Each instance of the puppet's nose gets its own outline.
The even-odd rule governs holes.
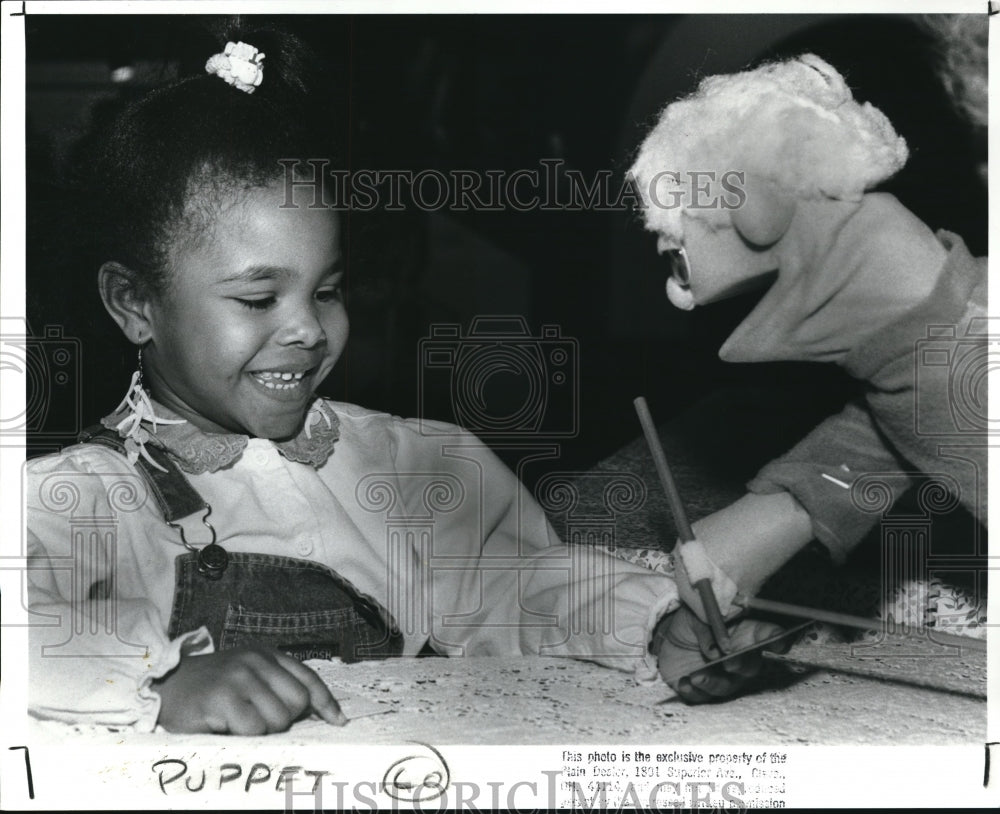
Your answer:
[[[666,294],[670,302],[676,307],[683,310],[692,310],[695,306],[695,302],[692,294],[689,288],[678,283],[674,277],[668,277],[666,284]]]

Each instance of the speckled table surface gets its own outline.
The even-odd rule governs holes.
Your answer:
[[[980,742],[986,737],[986,654],[948,651],[936,646],[908,641],[877,646],[867,657],[852,656],[850,645],[799,644],[770,671],[767,688],[725,704],[693,707],[681,703],[665,685],[637,686],[629,676],[586,663],[560,659],[421,659],[408,663],[314,664],[331,687],[390,711],[354,719],[345,729],[334,733],[316,723],[300,724],[301,735],[316,732],[322,737],[373,742],[432,735],[437,743],[553,743],[576,742],[637,743],[646,742],[731,743],[910,744]]]
[[[266,736],[270,744],[364,743],[377,744],[432,740],[436,744],[682,743],[771,744],[954,744],[984,742],[986,731],[986,653],[963,651],[961,655],[938,646],[904,641],[875,647],[863,657],[852,656],[850,645],[797,644],[786,656],[770,664],[765,688],[724,704],[692,707],[681,703],[664,684],[641,686],[624,673],[569,659],[426,658],[345,664],[331,661],[309,661],[341,701],[350,723],[338,729],[313,718],[296,723],[288,733]],[[130,743],[164,743],[179,747],[237,738],[150,733],[124,736]],[[48,735],[65,736],[67,728],[51,725]],[[120,743],[123,735],[105,733],[102,737]]]

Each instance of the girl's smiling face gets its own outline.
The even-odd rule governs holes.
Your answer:
[[[338,217],[330,209],[280,208],[286,196],[282,181],[240,193],[216,212],[211,226],[194,240],[176,239],[170,250],[167,289],[145,302],[150,336],[143,353],[146,381],[155,399],[206,432],[238,432],[261,438],[283,439],[297,434],[316,387],[329,373],[343,350],[349,330],[341,289],[343,275]]]

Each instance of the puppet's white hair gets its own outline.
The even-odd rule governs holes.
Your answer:
[[[690,172],[715,173],[710,195],[723,193],[719,183],[724,173],[740,172],[770,181],[798,197],[857,200],[869,189],[897,172],[908,158],[907,146],[883,113],[867,103],[857,104],[840,73],[822,59],[809,53],[791,61],[765,65],[742,73],[706,77],[692,95],[668,105],[642,144],[630,172],[643,199],[646,228],[679,240],[681,236],[681,211],[721,222],[719,208],[689,209],[692,193]]]

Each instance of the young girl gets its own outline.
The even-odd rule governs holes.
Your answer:
[[[654,624],[678,602],[671,578],[582,547],[561,545],[538,505],[488,448],[460,429],[408,420],[318,398],[314,392],[337,361],[347,339],[342,221],[333,209],[312,207],[313,190],[287,184],[287,158],[321,158],[310,121],[300,43],[285,36],[250,31],[231,35],[225,50],[209,59],[205,73],[148,95],[116,120],[98,163],[104,258],[98,281],[105,308],[138,352],[137,370],[125,400],[76,446],[28,463],[27,490],[32,610],[54,624],[32,626],[32,711],[39,717],[104,726],[246,734],[281,731],[310,710],[333,724],[345,722],[334,697],[300,658],[337,657],[348,660],[434,652],[449,655],[571,655],[652,678],[656,661],[648,652]],[[740,629],[745,642],[772,631],[749,623]]]

